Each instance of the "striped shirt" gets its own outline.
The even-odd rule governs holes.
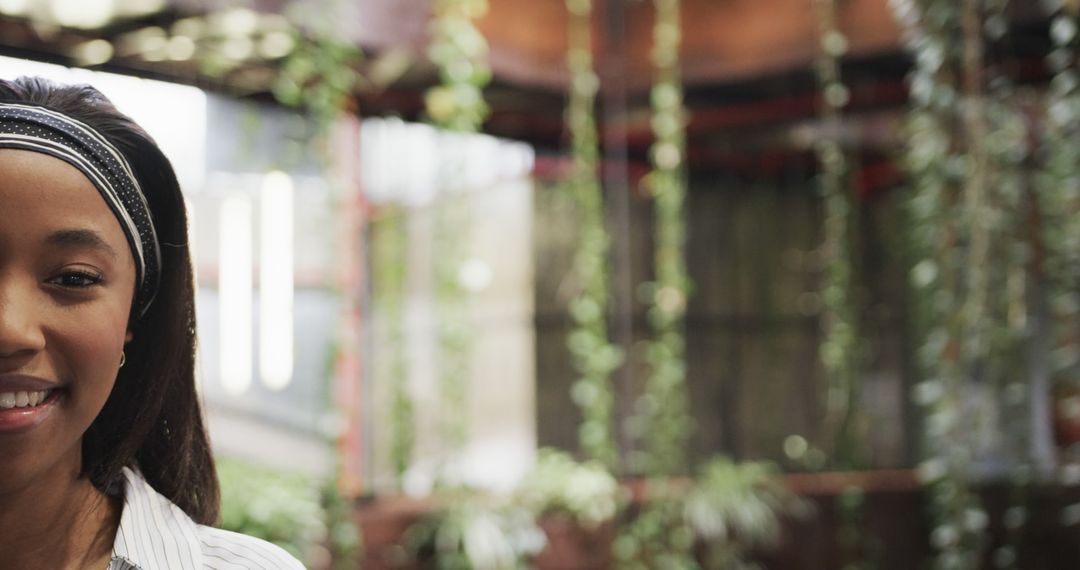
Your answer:
[[[124,468],[124,505],[108,570],[304,570],[303,565],[281,548],[268,542],[241,534],[197,524],[178,507],[159,494],[135,471]]]

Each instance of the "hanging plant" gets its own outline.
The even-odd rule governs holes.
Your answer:
[[[824,336],[820,351],[820,358],[827,376],[826,421],[833,448],[832,460],[837,467],[850,469],[858,466],[861,443],[856,422],[860,389],[858,329],[852,267],[853,261],[851,221],[853,217],[854,199],[849,186],[849,161],[839,141],[842,119],[841,114],[849,99],[849,92],[841,80],[839,60],[847,51],[847,39],[837,27],[835,0],[814,0],[820,38],[819,54],[815,66],[821,90],[821,116],[827,135],[817,141],[816,150],[820,167],[819,186],[824,202],[824,239],[821,247],[825,276],[821,289],[824,308],[821,318]]]
[[[389,460],[393,470],[397,490],[402,491],[404,476],[411,464],[415,440],[415,415],[413,401],[408,389],[407,369],[404,346],[405,291],[406,283],[406,236],[403,214],[388,206],[379,217],[372,222],[373,270],[373,304],[383,324],[383,342],[379,355],[382,363],[381,376],[390,387],[389,450]]]
[[[433,0],[432,41],[428,52],[431,59],[439,67],[441,84],[428,90],[425,99],[427,112],[432,122],[445,129],[466,132],[476,132],[490,112],[483,96],[483,88],[491,81],[491,71],[486,61],[489,46],[474,22],[488,11],[488,0]]]
[[[862,359],[855,293],[854,270],[853,222],[856,205],[850,186],[849,160],[841,144],[842,113],[851,96],[841,77],[840,61],[847,51],[848,40],[837,26],[837,0],[814,0],[820,44],[815,68],[821,93],[820,117],[827,135],[817,141],[816,150],[819,166],[819,186],[824,204],[822,259],[825,275],[820,292],[825,307],[821,316],[823,339],[820,349],[820,358],[827,377],[826,412],[827,446],[831,446],[831,463],[839,469],[855,469],[863,466],[861,454],[864,447],[864,424],[858,412],[862,381],[860,367]],[[865,511],[862,489],[853,486],[835,499],[839,521],[837,539],[848,570],[875,567],[867,535],[860,523]]]
[[[983,107],[970,108],[969,122],[982,121],[968,128],[970,141],[982,152],[984,193],[979,204],[969,192],[968,213],[973,232],[970,268],[982,280],[972,282],[983,289],[969,303],[969,330],[978,330],[981,324],[971,321],[982,319],[983,346],[970,346],[971,359],[968,365],[982,375],[993,397],[990,406],[996,406],[1002,434],[1001,451],[1008,462],[1009,506],[1003,521],[1007,539],[991,553],[997,567],[1019,569],[1019,548],[1023,535],[1037,453],[1033,453],[1038,435],[1030,429],[1034,404],[1042,400],[1035,394],[1046,391],[1039,378],[1030,371],[1027,357],[1032,339],[1029,296],[1032,246],[1029,226],[1034,204],[1032,193],[1032,136],[1025,110],[1032,106],[1010,77],[1008,57],[991,60],[980,55],[991,48],[1004,55],[1009,38],[1008,0],[986,0],[982,18],[972,5],[968,7],[967,61],[969,98],[977,96]]]
[[[654,0],[656,16],[652,57],[657,77],[651,93],[654,142],[650,150],[652,169],[645,182],[654,199],[655,215],[654,245],[655,282],[648,287],[650,303],[648,317],[654,336],[647,349],[647,360],[651,370],[638,410],[645,418],[645,473],[654,476],[667,476],[687,472],[685,450],[693,422],[689,412],[686,377],[684,322],[689,286],[685,260],[686,227],[685,214],[686,177],[684,172],[686,144],[685,126],[686,118],[679,65],[679,47],[681,40],[680,0]]]
[[[965,325],[962,315],[971,315],[971,309],[963,311],[965,277],[963,273],[968,236],[962,204],[964,189],[973,163],[957,133],[962,132],[960,74],[963,46],[954,32],[962,26],[961,4],[948,0],[894,1],[901,24],[906,24],[907,44],[916,61],[910,78],[911,98],[908,150],[904,161],[910,177],[908,213],[911,246],[915,261],[911,273],[915,294],[917,335],[924,340],[917,350],[919,374],[923,380],[916,385],[915,399],[924,409],[923,461],[919,473],[931,496],[932,524],[931,542],[936,552],[935,569],[976,569],[983,547],[986,516],[968,480],[972,459],[971,430],[965,408],[967,348],[962,347]]]
[[[595,103],[599,82],[593,68],[591,23],[593,10],[591,0],[567,0],[566,5],[570,15],[568,66],[571,72],[566,119],[570,131],[573,168],[566,186],[574,199],[580,220],[574,269],[580,289],[569,310],[575,324],[567,343],[579,376],[572,389],[572,398],[582,412],[582,423],[579,429],[579,444],[585,455],[612,470],[617,468],[618,456],[614,438],[613,399],[609,376],[623,361],[622,351],[610,342],[607,323],[609,299],[609,262],[610,238],[605,226],[605,209],[598,163],[599,152],[595,114]]]
[[[459,456],[464,449],[468,436],[467,392],[471,346],[468,324],[468,308],[469,294],[462,282],[462,273],[467,261],[471,222],[467,182],[464,178],[464,156],[455,145],[444,145],[445,181],[436,212],[434,251],[439,353],[440,394],[442,401],[441,435],[444,441],[445,459],[450,460]],[[487,43],[473,22],[485,14],[488,8],[486,0],[436,0],[431,28],[433,37],[428,56],[439,66],[441,84],[428,90],[426,100],[428,116],[438,127],[464,133],[478,132],[489,111],[481,93],[492,77],[486,62]]]
[[[437,206],[434,249],[435,263],[435,293],[438,335],[439,380],[442,416],[440,434],[443,440],[444,459],[453,460],[464,450],[468,437],[467,389],[470,372],[471,341],[468,320],[469,293],[462,284],[462,269],[466,263],[469,229],[472,225],[466,194],[462,191],[445,194]]]
[[[1053,50],[1046,60],[1054,75],[1050,84],[1047,103],[1047,127],[1043,143],[1046,163],[1038,187],[1039,210],[1042,223],[1043,264],[1044,284],[1051,321],[1051,337],[1050,372],[1055,389],[1059,394],[1054,412],[1057,418],[1059,443],[1069,444],[1074,436],[1068,426],[1080,423],[1080,331],[1077,324],[1080,320],[1080,209],[1080,151],[1075,142],[1080,133],[1080,70],[1077,65],[1078,7],[1075,2],[1059,2],[1050,26]]]
[[[634,569],[663,568],[690,570],[698,568],[693,549],[695,540],[693,530],[685,515],[685,499],[669,478],[688,471],[685,453],[693,421],[690,415],[686,382],[684,318],[689,290],[689,280],[685,264],[686,116],[679,64],[679,48],[682,35],[679,0],[653,0],[656,13],[652,57],[657,76],[651,92],[653,134],[655,139],[650,151],[652,169],[645,182],[654,199],[654,247],[655,281],[646,288],[650,302],[648,317],[654,336],[647,349],[647,360],[651,369],[643,394],[637,404],[637,425],[643,430],[644,446],[640,468],[651,478],[648,487],[650,498],[632,522],[621,529],[613,549],[620,568]]]
[[[351,106],[356,91],[366,81],[357,69],[363,58],[363,53],[353,40],[341,34],[338,20],[342,12],[343,0],[321,0],[319,7],[313,7],[311,0],[290,0],[284,12],[293,24],[293,49],[281,60],[273,87],[274,97],[283,104],[305,109],[315,121],[318,134],[325,134],[339,115],[345,112],[352,112]]]
[[[1030,335],[1026,286],[1030,245],[1026,238],[1025,165],[1029,158],[1027,125],[1004,64],[987,64],[985,54],[988,44],[999,42],[1008,34],[1007,0],[949,2],[923,0],[896,3],[898,15],[908,27],[908,44],[916,60],[911,82],[912,109],[907,164],[912,183],[909,211],[912,248],[916,259],[911,275],[917,298],[920,334],[925,340],[918,352],[921,380],[914,395],[926,412],[924,445],[928,458],[920,468],[933,500],[936,527],[932,536],[938,568],[976,568],[981,559],[988,519],[971,488],[971,467],[982,451],[976,445],[977,421],[995,414],[1006,419],[1003,425],[1012,446],[1013,514],[1005,521],[1015,539],[1024,514],[1024,489],[1031,476],[1027,460],[1032,436],[1025,420],[1033,384],[1023,361]],[[1012,567],[1017,557],[1012,544],[1006,544],[993,554],[1000,567]]]
[[[309,37],[301,29],[296,29],[293,36],[296,47],[282,60],[272,90],[275,99],[282,104],[306,110],[314,120],[317,132],[325,133],[341,113],[348,112],[356,90],[362,85],[363,78],[356,69],[363,57],[361,50],[349,41],[325,34],[316,34]]]
[[[1048,91],[1046,107],[1046,127],[1042,143],[1045,162],[1037,186],[1038,213],[1041,222],[1042,282],[1048,311],[1050,348],[1049,369],[1054,396],[1052,413],[1057,443],[1066,449],[1080,440],[1080,324],[1080,255],[1080,154],[1075,141],[1080,134],[1080,69],[1077,64],[1077,49],[1080,5],[1073,1],[1058,1],[1052,5],[1050,33],[1052,50],[1045,62],[1053,75]],[[1063,513],[1077,509],[1078,504],[1063,506]]]

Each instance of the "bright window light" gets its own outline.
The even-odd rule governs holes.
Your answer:
[[[30,0],[0,0],[0,12],[8,15],[19,16],[23,15],[28,9],[30,4]]]
[[[113,0],[50,0],[49,7],[52,15],[59,24],[63,26],[87,29],[95,29],[103,27],[115,17],[117,8]]]
[[[294,357],[293,318],[294,295],[293,232],[293,203],[294,187],[292,178],[284,172],[274,170],[265,176],[261,192],[260,319],[260,374],[264,385],[273,390],[281,390],[288,386],[293,376]]]
[[[234,194],[224,199],[221,204],[220,217],[219,297],[220,309],[220,376],[223,387],[227,393],[234,395],[242,394],[249,389],[252,379],[252,217],[250,197],[242,194]]]
[[[144,16],[150,14],[163,10],[166,6],[167,2],[164,0],[123,0],[118,7],[118,12],[122,15],[130,17]]]

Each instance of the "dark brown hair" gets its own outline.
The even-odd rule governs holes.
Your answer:
[[[12,81],[0,80],[0,101],[37,105],[67,115],[95,129],[121,151],[130,164],[144,192],[161,246],[161,280],[156,299],[142,317],[131,316],[130,325],[134,338],[125,346],[126,361],[102,410],[84,435],[82,473],[102,490],[119,480],[124,466],[137,466],[150,485],[201,524],[216,524],[219,511],[219,489],[194,378],[196,336],[193,274],[187,235],[187,218],[183,199],[173,167],[149,135],[93,87],[85,85],[60,85],[43,79],[23,77]]]

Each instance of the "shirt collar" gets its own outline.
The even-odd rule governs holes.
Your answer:
[[[114,543],[109,570],[150,570],[156,568],[203,569],[201,546],[197,531],[199,526],[178,507],[154,490],[140,474],[126,466],[123,470],[124,482],[124,505],[119,526]]]

